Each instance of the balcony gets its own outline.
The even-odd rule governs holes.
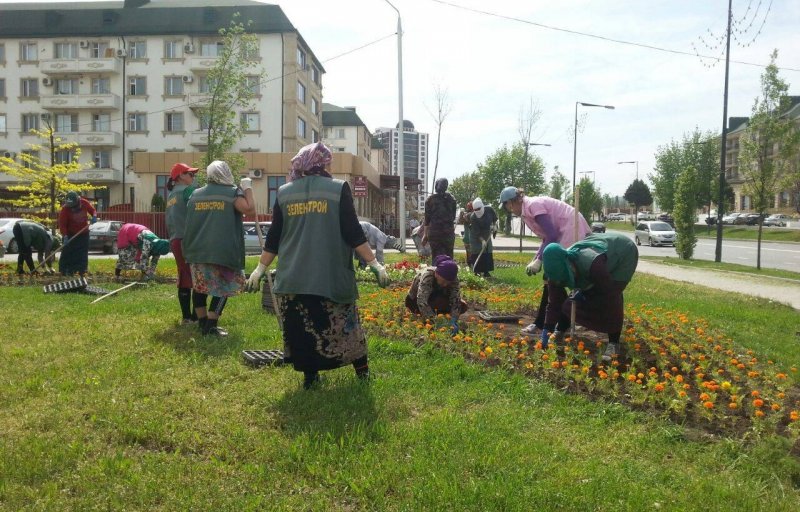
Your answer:
[[[102,183],[117,183],[121,181],[121,171],[117,169],[105,168],[93,168],[73,173],[68,176],[68,180],[73,183],[84,183],[89,182],[93,184]]]
[[[39,68],[42,72],[49,75],[54,74],[81,73],[94,73],[117,74],[121,72],[121,60],[116,58],[80,58],[78,59],[51,59],[41,60]]]
[[[106,146],[117,147],[121,145],[121,135],[117,132],[108,131],[106,132],[56,132],[55,135],[65,142],[76,143],[82,147]]]
[[[193,109],[203,108],[211,99],[211,95],[208,93],[188,93],[188,106]]]
[[[217,62],[218,58],[209,56],[199,56],[193,57],[187,59],[189,67],[192,71],[206,71],[212,68]]]
[[[45,109],[56,109],[60,110],[69,109],[115,110],[119,109],[121,104],[120,97],[115,94],[91,94],[89,95],[43,95],[41,98],[41,106]]]
[[[190,131],[190,144],[193,146],[207,146],[208,142],[207,131],[204,130],[200,131]]]

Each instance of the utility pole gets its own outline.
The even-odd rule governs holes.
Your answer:
[[[719,186],[719,190],[717,218],[717,232],[715,252],[715,262],[721,262],[722,252],[722,241],[723,233],[722,220],[724,209],[725,175],[726,159],[726,146],[728,125],[727,120],[728,97],[729,85],[730,41],[732,17],[732,0],[729,0],[726,39],[726,58],[724,88],[723,117],[720,150],[721,154],[720,159]]]

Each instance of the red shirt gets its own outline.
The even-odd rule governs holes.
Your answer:
[[[63,236],[74,236],[89,224],[89,219],[96,215],[96,211],[90,202],[83,198],[80,198],[80,204],[77,208],[72,208],[65,206],[60,210],[58,220],[59,230]]]

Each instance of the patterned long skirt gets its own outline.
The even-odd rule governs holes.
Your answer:
[[[192,263],[190,266],[192,274],[191,278],[193,285],[193,289],[198,293],[210,295],[214,297],[228,297],[238,295],[243,291],[246,281],[243,270],[234,270],[220,265],[200,263]]]
[[[290,294],[277,295],[283,324],[284,352],[284,362],[293,364],[295,370],[305,372],[332,369],[348,365],[367,354],[367,346],[365,334],[360,323],[356,304],[336,303],[318,295]]]

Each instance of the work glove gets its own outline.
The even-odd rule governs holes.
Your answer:
[[[459,327],[458,322],[456,319],[452,319],[454,320],[451,320],[451,336],[456,336],[459,332]]]
[[[534,258],[526,267],[526,273],[528,276],[532,276],[536,274],[541,270],[542,264],[541,260]]]
[[[550,337],[550,332],[546,329],[543,328],[541,334],[541,339],[540,337],[541,345],[542,349],[545,350],[548,348]]]
[[[96,223],[98,219],[97,216],[92,216],[91,219],[90,223],[92,224]]]
[[[373,260],[367,263],[373,273],[376,277],[379,286],[382,288],[386,287],[389,283],[389,278],[384,266],[379,263],[377,259],[373,259]]]
[[[580,289],[576,289],[569,295],[568,300],[570,300],[576,302],[583,302],[587,300],[586,296],[585,295]]]
[[[242,178],[240,181],[240,188],[244,191],[245,191],[252,188],[252,179],[250,178]]]
[[[246,291],[251,292],[259,291],[258,290],[260,286],[260,281],[264,274],[266,270],[266,266],[259,262],[259,263],[255,270],[251,274],[247,281],[246,286]]]

